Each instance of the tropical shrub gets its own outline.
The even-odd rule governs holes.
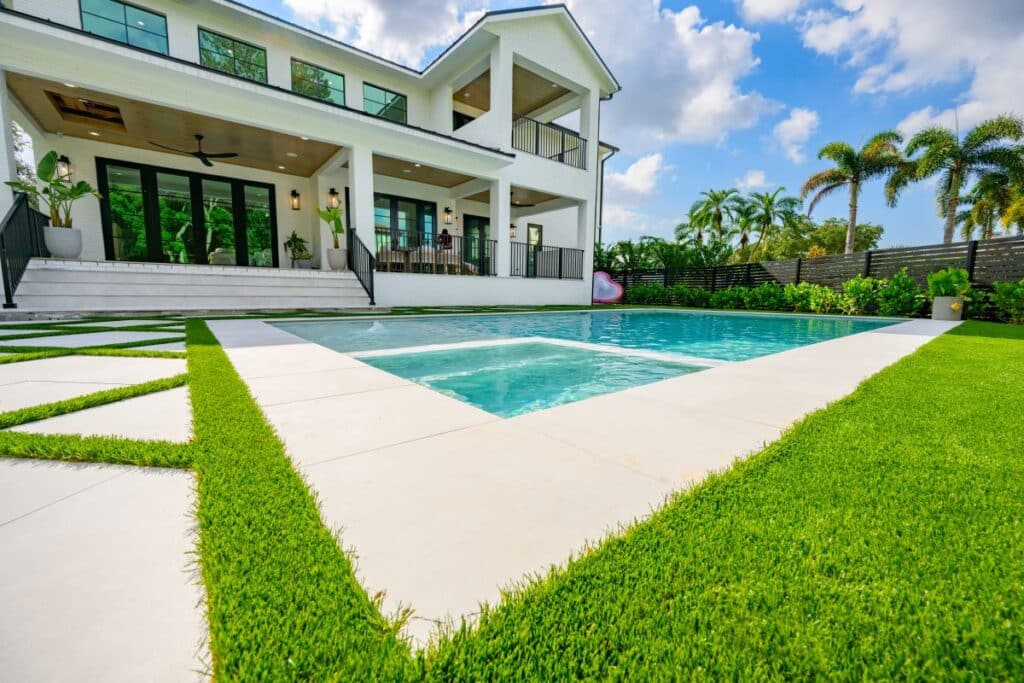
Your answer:
[[[843,295],[827,286],[821,285],[811,285],[809,295],[809,304],[811,312],[822,314],[826,314],[841,313],[843,306]]]
[[[1007,282],[995,283],[994,290],[991,295],[991,301],[994,306],[997,318],[1004,321],[1017,324],[1024,324],[1024,278],[1019,282]]]
[[[859,275],[843,283],[844,307],[844,313],[851,315],[861,315],[875,313],[878,307],[878,297],[880,288],[888,284],[887,280]]]
[[[678,285],[672,288],[671,295],[673,300],[676,305],[694,308],[704,308],[709,305],[711,297],[711,292],[703,288],[693,288],[682,285]]]
[[[666,305],[670,303],[670,290],[659,284],[652,284],[650,285],[639,285],[631,288],[626,291],[625,302],[631,304],[654,305]]]
[[[747,288],[736,286],[713,292],[710,297],[709,307],[719,309],[742,309],[745,307],[746,293]]]
[[[784,300],[787,309],[799,312],[811,312],[810,300],[812,285],[806,282],[797,284],[787,284],[784,289]]]
[[[951,267],[928,273],[927,280],[929,294],[933,297],[957,297],[967,295],[971,287],[968,272],[964,269]]]
[[[921,289],[909,275],[906,268],[902,268],[899,272],[892,276],[884,286],[879,289],[878,296],[878,314],[885,316],[913,316],[920,312],[924,299],[924,293]]]
[[[773,282],[765,283],[753,288],[744,288],[744,307],[749,310],[778,311],[786,310],[787,306],[784,287]]]

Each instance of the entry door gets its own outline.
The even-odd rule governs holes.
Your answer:
[[[97,165],[106,256],[108,260],[225,265],[277,266],[276,230],[273,186],[237,179],[212,176],[98,158]]]
[[[489,239],[489,218],[470,215],[463,215],[464,261],[477,266],[477,274],[484,275],[490,272],[490,259],[491,255],[487,253],[487,243]]]

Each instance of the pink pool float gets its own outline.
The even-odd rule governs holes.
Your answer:
[[[606,304],[618,303],[622,300],[623,294],[623,288],[619,283],[615,282],[607,272],[601,271],[596,271],[593,275],[593,282],[592,297],[593,303]]]

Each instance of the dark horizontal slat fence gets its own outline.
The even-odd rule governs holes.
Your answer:
[[[932,245],[876,250],[845,255],[837,255],[724,266],[612,271],[611,277],[627,289],[637,286],[659,284],[669,287],[680,285],[714,291],[734,286],[755,286],[771,282],[782,284],[805,282],[827,286],[839,290],[844,282],[858,275],[887,279],[905,267],[909,275],[923,288],[929,273],[948,267],[967,268],[975,287],[989,288],[996,282],[1024,280],[1024,235],[944,245]]]

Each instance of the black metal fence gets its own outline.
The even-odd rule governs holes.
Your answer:
[[[43,237],[43,227],[49,224],[49,217],[29,206],[27,195],[23,193],[15,193],[14,202],[0,223],[0,276],[3,280],[4,298],[3,308],[16,308],[13,297],[31,258],[35,256],[43,257],[50,256]]]
[[[356,234],[355,228],[349,227],[347,231],[347,257],[349,270],[352,271],[368,295],[370,305],[375,305],[374,280],[375,258],[373,254]]]
[[[986,288],[999,281],[1018,281],[1024,278],[1024,235],[949,244],[874,250],[846,255],[838,255],[709,267],[612,271],[612,278],[627,288],[639,285],[661,284],[669,287],[679,285],[704,288],[713,291],[739,285],[754,286],[769,282],[784,284],[806,282],[840,289],[843,282],[859,275],[881,278],[890,277],[904,267],[921,287],[926,286],[926,275],[936,270],[948,267],[959,267],[967,270],[973,285]]]
[[[580,249],[564,247],[535,245],[519,242],[511,242],[511,264],[510,273],[513,277],[567,279],[583,280],[584,251]]]
[[[514,120],[512,130],[512,146],[516,149],[554,160],[582,169],[586,169],[587,153],[587,140],[572,130],[553,124],[542,123],[525,116],[519,116]]]
[[[377,229],[376,234],[376,271],[381,272],[393,272],[450,275],[473,275],[496,276],[496,265],[494,256],[496,252],[496,240],[447,234],[429,235],[414,232]]]

